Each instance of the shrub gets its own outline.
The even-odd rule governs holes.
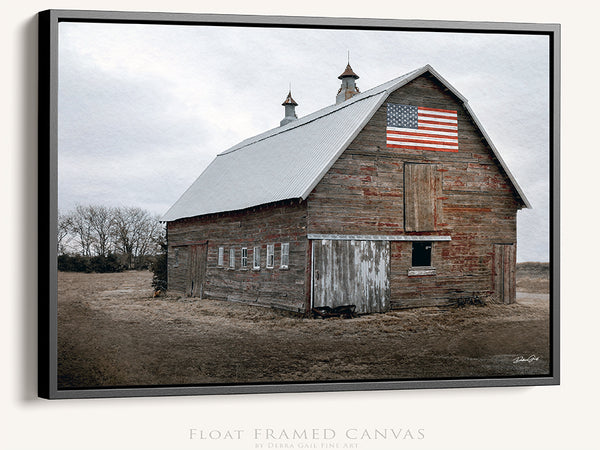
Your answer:
[[[89,263],[91,271],[99,273],[109,273],[122,272],[125,268],[119,261],[116,255],[112,254],[107,255],[109,256],[95,256],[90,258]]]
[[[62,271],[71,272],[84,272],[88,273],[92,271],[89,265],[89,258],[78,255],[70,255],[64,254],[58,256],[58,270]]]
[[[156,291],[166,291],[168,287],[167,276],[167,249],[166,234],[158,243],[160,246],[160,253],[158,253],[150,264],[150,268],[153,273],[152,286]]]
[[[82,272],[89,273],[93,272],[102,273],[107,273],[122,272],[124,267],[119,261],[118,257],[114,254],[110,254],[107,256],[101,256],[87,257],[79,255],[70,255],[65,254],[57,256],[58,270],[69,272]]]

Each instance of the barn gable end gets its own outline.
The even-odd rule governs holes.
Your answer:
[[[358,135],[319,182],[308,198],[308,218],[309,236],[368,236],[390,235],[390,264],[391,307],[405,307],[444,303],[450,298],[477,294],[494,295],[494,244],[500,243],[516,245],[516,213],[523,205],[515,188],[477,125],[461,100],[432,74],[425,73],[390,94]],[[386,146],[387,103],[419,106],[457,111],[459,136],[459,152],[448,152],[390,148]],[[431,250],[431,267],[422,272],[413,267],[413,240],[417,235],[420,239],[430,235],[434,241],[442,235],[450,240],[433,242]],[[430,205],[428,224],[419,228],[415,221],[415,201]],[[418,179],[417,172],[428,175],[428,189],[413,187],[409,179]]]

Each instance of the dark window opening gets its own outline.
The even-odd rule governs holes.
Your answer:
[[[412,255],[412,266],[415,267],[431,266],[431,256],[432,242],[413,242]]]

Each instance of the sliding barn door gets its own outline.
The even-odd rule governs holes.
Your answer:
[[[390,293],[389,277],[390,267],[390,259],[389,242],[385,241],[318,240],[314,240],[313,245],[313,307],[327,306],[334,307],[345,305],[356,305],[356,312],[361,313],[383,312],[389,309]]]

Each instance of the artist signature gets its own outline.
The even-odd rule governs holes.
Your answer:
[[[539,357],[535,356],[536,355],[532,355],[527,358],[522,357],[524,356],[519,356],[514,359],[513,362],[514,363],[520,363],[524,362],[531,363],[539,360]]]

